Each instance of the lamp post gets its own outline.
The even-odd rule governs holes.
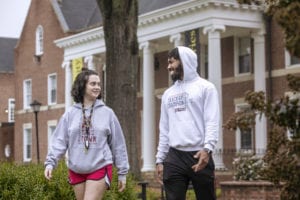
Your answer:
[[[41,103],[36,100],[34,100],[30,105],[33,110],[34,114],[35,114],[35,118],[36,134],[36,141],[37,157],[37,161],[39,164],[40,159],[39,154],[39,139],[38,124],[38,113],[40,110]]]

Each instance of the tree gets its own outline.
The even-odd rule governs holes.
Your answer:
[[[137,78],[138,56],[137,26],[138,18],[138,0],[96,0],[101,11],[106,45],[106,71],[107,75],[106,88],[107,92],[106,99],[107,104],[115,111],[119,119],[125,135],[131,170],[137,177],[140,177],[140,172],[138,160],[136,157],[137,147],[137,127],[135,122],[137,121]]]
[[[278,100],[272,101],[266,101],[265,95],[263,91],[255,92],[247,91],[245,99],[249,104],[251,109],[236,113],[233,114],[230,119],[226,122],[225,127],[230,130],[243,129],[243,128],[252,127],[255,122],[256,115],[265,115],[270,122],[269,133],[270,138],[268,144],[267,151],[263,159],[266,165],[261,172],[264,178],[271,181],[281,188],[281,200],[300,200],[300,195],[299,191],[300,185],[300,77],[289,75],[286,76],[291,90],[293,91],[293,95],[283,97]],[[291,134],[290,138],[287,137],[287,130]]]

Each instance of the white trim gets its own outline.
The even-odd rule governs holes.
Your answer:
[[[291,61],[291,56],[289,52],[285,49],[285,68],[287,69],[300,68],[300,63],[298,64],[293,64],[292,66]]]
[[[252,59],[253,59],[252,50],[251,40],[251,36],[249,34],[249,36],[239,37],[235,36],[234,39],[234,73],[236,77],[239,76],[247,76],[251,75],[251,69],[253,68],[253,64]],[[239,58],[240,54],[239,43],[239,39],[244,38],[245,38],[248,37],[250,40],[250,60],[251,58],[250,62],[249,71],[250,72],[240,73],[239,68]]]
[[[44,39],[44,31],[42,25],[38,25],[36,29],[35,36],[35,54],[36,56],[40,56],[43,55]]]
[[[47,121],[47,139],[48,153],[51,147],[51,140],[54,130],[52,133],[51,129],[52,131],[51,127],[55,127],[56,129],[57,124],[57,120],[51,120]]]
[[[238,153],[249,154],[253,153],[254,147],[254,135],[253,128],[251,128],[251,149],[242,149],[241,144],[241,132],[239,128],[236,131],[235,135],[236,137],[235,136],[236,146],[236,150]],[[241,103],[235,104],[235,112],[241,111],[242,108],[250,107],[250,105],[248,103],[245,102]]]
[[[57,1],[58,0],[51,0],[51,3],[54,11],[57,16],[59,22],[64,32],[65,33],[69,31],[69,29],[68,25],[60,8],[59,9],[59,5]]]
[[[58,90],[57,83],[57,73],[51,73],[53,74],[48,74],[48,78],[47,83],[48,81],[47,88],[47,97],[48,105],[55,105],[57,102],[57,88]],[[53,88],[52,82],[53,78],[51,77],[55,77],[54,81],[56,82],[54,83],[55,85],[54,87],[56,95],[55,93],[55,101],[53,102],[51,101],[52,97],[52,95],[53,95],[51,90],[53,89],[52,86]]]
[[[32,80],[30,79],[25,79],[23,82],[23,109],[31,109],[30,104],[32,100]],[[27,88],[27,86],[29,87],[31,88]],[[28,91],[29,90],[31,91]]]
[[[263,7],[252,5],[240,5],[234,0],[206,0],[200,1],[190,0],[167,7],[143,14],[139,16],[138,29],[137,33],[139,43],[155,40],[194,29],[213,25],[217,26],[221,25],[227,28],[230,34],[230,28],[238,27],[253,30],[260,30],[264,28],[264,23],[262,15]],[[60,39],[54,41],[57,46],[64,49],[64,60],[71,60],[78,57],[83,57],[95,54],[106,52],[104,37],[103,27],[98,27],[93,29]]]
[[[285,52],[285,66],[287,69],[289,65],[290,67],[291,61],[291,57],[288,51],[286,49],[284,50]]]
[[[101,53],[105,53],[106,51],[104,36],[103,27],[100,27],[90,30],[74,35],[56,40],[53,42],[60,48],[64,48],[64,61],[69,61],[79,57],[83,57]]]
[[[65,108],[65,104],[56,104],[54,105],[48,105],[42,106],[40,107],[40,111],[44,111],[53,110]],[[23,109],[15,111],[15,115],[19,115],[24,114],[30,112],[32,112],[32,109]]]
[[[13,119],[15,119],[14,115],[15,117],[15,99],[13,98],[9,98],[8,101],[8,122],[12,122],[16,121]]]
[[[30,123],[27,123],[23,124],[23,161],[26,162],[30,162],[32,159],[32,124]],[[30,157],[27,157],[27,151],[26,149],[27,145],[30,145]],[[28,141],[28,139],[27,134],[31,134],[29,136],[31,141]]]

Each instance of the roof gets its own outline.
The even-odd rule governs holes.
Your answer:
[[[0,72],[10,72],[14,71],[14,49],[18,40],[19,39],[13,38],[6,38],[0,37]]]
[[[96,0],[83,0],[85,1],[79,0],[52,0],[52,4],[60,22],[63,27],[64,31],[76,31],[88,28],[96,25],[100,25],[101,19],[101,14],[98,7]]]
[[[139,0],[139,15],[142,14],[163,8],[177,4],[182,2],[189,1],[187,0],[150,0],[152,1],[146,0]]]
[[[52,0],[52,5],[54,9],[62,27],[65,32],[76,32],[102,25],[102,20],[101,13],[97,4],[96,0],[84,0],[86,1],[78,0]],[[139,0],[139,15],[144,14],[148,12],[176,4],[182,2],[189,0],[154,0],[148,1],[150,0]]]

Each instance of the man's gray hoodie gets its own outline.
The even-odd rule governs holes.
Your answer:
[[[111,109],[104,104],[102,100],[96,100],[91,121],[92,127],[90,128],[89,141],[89,149],[85,151],[84,139],[85,135],[82,135],[82,127],[83,119],[82,104],[75,104],[63,114],[53,134],[52,139],[51,148],[46,158],[45,164],[46,168],[56,168],[59,159],[64,156],[67,151],[67,161],[69,169],[77,173],[83,174],[90,173],[109,164],[114,164],[118,170],[118,180],[125,180],[129,169],[128,159],[126,145],[122,130],[118,120],[112,109]],[[91,108],[90,108],[85,111],[90,112]]]
[[[200,77],[197,72],[197,55],[189,48],[180,45],[178,48],[180,58],[183,68],[183,80],[178,80],[169,88],[165,91],[162,97],[160,122],[159,127],[160,132],[158,150],[156,157],[156,163],[162,163],[166,157],[170,147],[172,147],[182,151],[198,151],[204,148],[211,150],[214,150],[218,140],[220,123],[220,114],[218,93],[214,85],[210,82]]]

